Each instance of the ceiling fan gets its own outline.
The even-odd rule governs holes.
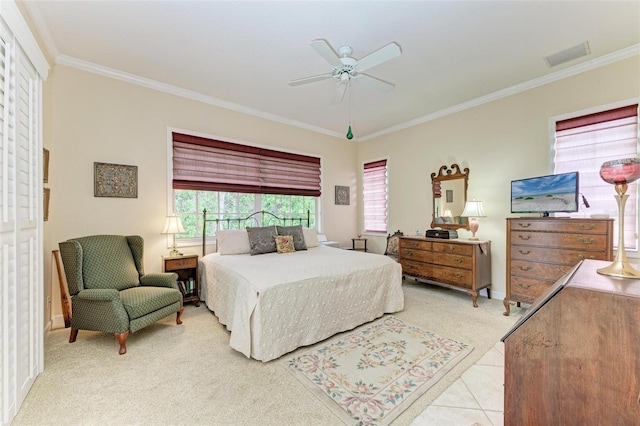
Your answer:
[[[338,93],[336,99],[337,103],[341,102],[348,86],[354,82],[360,82],[381,90],[389,90],[395,87],[393,83],[374,77],[364,72],[382,63],[401,55],[402,51],[398,43],[392,42],[366,56],[359,60],[352,58],[351,55],[353,50],[349,45],[341,46],[336,52],[326,40],[322,39],[316,39],[311,42],[311,45],[327,62],[333,66],[331,72],[323,74],[289,81],[289,86],[296,86],[326,80],[330,78],[335,78],[338,82]]]

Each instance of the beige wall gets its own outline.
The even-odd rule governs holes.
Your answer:
[[[45,87],[44,144],[51,152],[50,174],[51,202],[49,220],[45,225],[45,254],[57,248],[57,243],[71,237],[100,233],[139,234],[146,240],[146,271],[160,271],[160,256],[168,252],[166,238],[160,234],[168,206],[167,161],[167,128],[176,128],[248,143],[321,156],[323,160],[323,228],[329,239],[348,245],[359,228],[358,183],[362,162],[388,157],[390,186],[390,231],[398,229],[410,234],[429,228],[432,212],[430,174],[444,164],[456,163],[470,169],[468,197],[483,201],[488,217],[480,220],[479,237],[492,240],[493,291],[496,297],[504,297],[506,271],[505,218],[509,216],[510,180],[549,173],[549,121],[552,117],[640,97],[640,55],[629,59],[365,142],[355,143],[245,115],[64,66],[54,66]],[[139,194],[137,199],[97,198],[93,196],[93,162],[138,165]],[[45,318],[54,318],[59,326],[61,313],[57,280],[45,255],[45,293],[52,296],[53,304]],[[350,185],[352,201],[351,206],[334,206],[334,185]],[[370,248],[375,252],[384,252],[384,238],[368,236]],[[461,229],[460,235],[463,239],[471,234]],[[200,252],[196,246],[182,251]]]
[[[50,150],[50,174],[51,202],[48,222],[45,227],[45,253],[51,253],[60,241],[79,236],[104,233],[141,235],[145,241],[145,269],[148,273],[161,271],[161,256],[168,254],[167,237],[161,234],[168,208],[167,158],[168,148],[168,128],[176,128],[253,144],[322,157],[323,194],[321,198],[323,217],[323,230],[329,238],[347,244],[356,231],[357,220],[356,195],[357,146],[355,142],[335,138],[238,113],[68,67],[57,65],[45,86],[44,146]],[[93,176],[94,161],[138,166],[138,198],[128,199],[94,197]],[[54,318],[57,326],[60,322],[61,310],[57,279],[50,272],[49,258],[45,265],[45,293],[52,292],[52,311],[46,313],[46,318]],[[348,206],[334,206],[334,185],[351,185],[352,203]],[[200,247],[187,247],[181,251],[200,253]]]
[[[432,214],[431,173],[437,172],[440,166],[455,163],[470,169],[468,199],[482,200],[487,217],[480,219],[479,238],[492,240],[492,291],[496,297],[505,297],[506,263],[505,218],[510,216],[510,180],[545,174],[549,173],[550,118],[574,112],[627,100],[640,97],[640,55],[635,57],[536,88],[363,143],[359,144],[359,163],[384,156],[389,156],[389,179],[390,229],[412,234],[418,229],[422,233],[429,228]],[[377,238],[371,245],[377,247],[384,245],[383,238]],[[462,230],[458,233],[462,239],[470,236],[469,231]]]

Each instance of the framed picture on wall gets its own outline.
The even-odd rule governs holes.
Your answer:
[[[446,202],[448,203],[452,203],[453,201],[453,190],[446,190]]]
[[[335,205],[349,205],[350,203],[350,187],[348,186],[335,186]]]
[[[101,197],[137,198],[138,194],[138,170],[137,166],[122,165],[116,164],[102,163],[94,162],[94,197]]]
[[[44,193],[43,196],[43,209],[44,221],[48,221],[49,214],[50,194],[50,188],[43,188]]]
[[[48,183],[49,165],[49,150],[44,148],[43,149],[43,181],[44,183]]]

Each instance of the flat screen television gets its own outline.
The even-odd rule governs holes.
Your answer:
[[[535,177],[525,179],[515,180],[511,182],[511,213],[539,213],[544,217],[549,216],[549,213],[564,212],[577,212],[579,209],[579,172],[570,172],[559,174]]]

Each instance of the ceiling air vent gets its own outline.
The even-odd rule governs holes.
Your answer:
[[[591,54],[588,42],[585,42],[581,44],[559,52],[544,58],[548,66],[551,68],[559,65],[576,59]]]

